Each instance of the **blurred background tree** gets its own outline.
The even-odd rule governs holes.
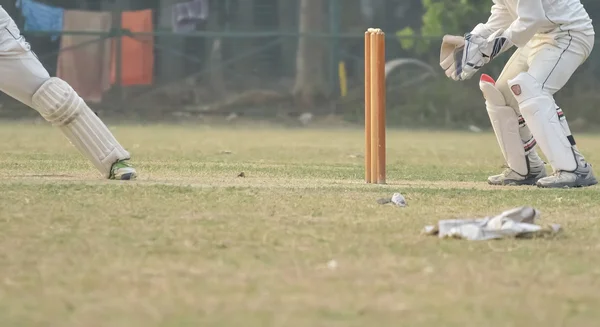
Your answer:
[[[432,42],[432,38],[438,38],[442,35],[447,34],[462,35],[471,30],[478,24],[482,22],[482,17],[486,17],[486,13],[490,13],[491,1],[469,0],[421,0],[424,11],[420,28],[418,31],[409,26],[401,30],[396,33],[404,49],[415,49],[420,53],[428,51],[435,43]],[[416,36],[422,37],[418,41]]]

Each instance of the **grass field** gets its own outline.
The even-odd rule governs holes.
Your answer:
[[[600,189],[544,190],[528,187],[491,187],[485,184],[487,175],[499,172],[503,163],[492,134],[388,131],[388,186],[363,184],[363,137],[361,129],[285,129],[265,125],[211,128],[207,126],[117,126],[113,131],[133,155],[141,177],[134,183],[103,181],[57,130],[44,125],[0,123],[0,271],[0,326],[252,326],[597,326],[600,319]],[[562,224],[566,233],[554,239],[471,242],[440,239],[418,235],[423,226],[441,219],[486,216],[521,204],[541,208],[543,221]],[[600,166],[600,136],[578,136],[579,145],[590,161]],[[410,203],[408,208],[377,205],[376,199],[401,191]]]

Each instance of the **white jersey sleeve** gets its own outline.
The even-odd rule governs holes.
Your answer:
[[[526,45],[539,30],[546,20],[546,14],[541,0],[518,0],[516,9],[517,19],[513,21],[503,35],[509,39],[514,44],[518,47],[522,47]]]
[[[497,31],[501,29],[503,30],[507,29],[514,20],[510,13],[508,9],[504,4],[497,0],[493,0],[494,4],[491,9],[491,14],[486,23],[477,25],[471,33],[487,38],[492,34]]]
[[[3,9],[1,5],[0,6],[0,29],[4,29],[8,24],[11,20],[11,19],[7,12]]]
[[[494,4],[491,9],[491,15],[486,23],[478,25],[471,33],[486,38],[499,31],[516,46],[523,47],[537,34],[552,34],[573,31],[579,32],[589,36],[595,34],[591,19],[579,0],[493,0]]]

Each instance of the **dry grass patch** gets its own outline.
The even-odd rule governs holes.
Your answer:
[[[0,325],[13,326],[541,326],[596,326],[599,319],[600,243],[598,188],[565,191],[528,188],[493,188],[484,184],[487,175],[498,171],[502,161],[491,134],[476,134],[391,131],[388,135],[390,186],[364,185],[361,153],[363,141],[361,130],[286,130],[272,127],[210,128],[202,126],[118,126],[114,132],[132,152],[142,175],[136,183],[100,181],[91,167],[71,148],[57,131],[44,126],[5,124],[1,128],[0,163]],[[422,226],[442,218],[483,216],[526,203],[541,209],[545,220],[562,224],[567,232],[557,239],[468,243],[419,236]],[[406,195],[410,206],[404,209],[377,205],[376,200],[397,190]],[[580,146],[593,163],[600,160],[600,137],[579,137]],[[245,178],[236,177],[243,170]]]

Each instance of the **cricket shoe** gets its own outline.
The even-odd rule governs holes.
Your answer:
[[[547,176],[545,167],[543,165],[538,167],[530,167],[528,175],[522,175],[509,168],[508,168],[503,172],[501,174],[488,177],[488,183],[491,185],[511,185],[515,186],[530,185],[535,185],[541,179]]]
[[[541,188],[572,188],[592,186],[597,184],[598,182],[593,172],[591,164],[585,163],[585,165],[578,165],[578,168],[574,171],[556,171],[550,176],[538,180],[537,186]]]
[[[132,180],[136,179],[137,175],[135,168],[130,164],[128,160],[121,160],[114,163],[111,169],[111,173],[109,179],[116,180]]]

